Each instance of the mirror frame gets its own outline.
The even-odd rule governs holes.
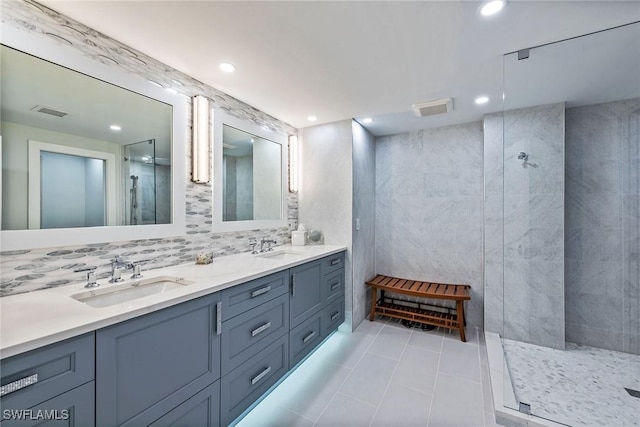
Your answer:
[[[181,236],[186,235],[185,174],[185,157],[187,110],[187,97],[179,94],[175,95],[152,85],[142,76],[106,65],[84,54],[76,48],[58,43],[45,35],[30,33],[7,25],[2,28],[2,44],[70,69],[162,102],[172,106],[172,140],[171,155],[172,163],[171,204],[171,223],[130,226],[108,226],[35,230],[12,230],[0,231],[0,250],[5,251],[59,247],[144,239]],[[0,176],[0,216],[2,205]]]
[[[286,227],[288,220],[287,207],[288,135],[271,131],[257,125],[232,116],[219,109],[213,109],[213,179],[213,211],[212,226],[214,232],[224,232]],[[222,215],[223,193],[223,125],[230,126],[281,145],[281,206],[282,218],[274,220],[223,221]]]

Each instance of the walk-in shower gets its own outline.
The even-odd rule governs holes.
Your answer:
[[[528,55],[513,53],[504,56],[504,112],[485,117],[485,330],[499,333],[504,347],[505,397],[513,391],[515,399],[504,403],[512,409],[569,425],[625,426],[639,424],[640,400],[626,390],[640,390],[640,283],[639,279],[640,117],[640,22],[537,47],[528,47]]]

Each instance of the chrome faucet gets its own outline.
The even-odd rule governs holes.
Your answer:
[[[271,244],[273,244],[278,243],[274,240],[262,238],[260,244],[260,251],[261,253],[269,251],[272,251]],[[267,250],[264,249],[264,246],[265,242],[268,246]]]
[[[76,272],[87,272],[87,284],[84,286],[87,288],[94,288],[99,286],[99,285],[96,280],[96,272],[95,274],[96,267],[94,266],[90,266],[88,267],[80,268],[73,271]]]
[[[148,260],[138,260],[140,261],[135,261],[127,263],[127,268],[133,270],[133,274],[132,274],[131,278],[134,279],[142,278],[143,276],[141,273],[141,264],[150,261]]]
[[[111,270],[111,277],[108,283],[115,283],[124,281],[121,276],[121,269],[128,268],[129,263],[123,260],[119,255],[110,260]]]
[[[253,239],[249,241],[249,245],[251,246],[251,254],[258,254],[258,253],[255,249],[256,246],[258,242]]]

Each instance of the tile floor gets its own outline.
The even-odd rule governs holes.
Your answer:
[[[474,328],[467,327],[468,343],[462,343],[457,334],[439,331],[423,331],[419,329],[407,329],[395,321],[382,319],[374,322],[364,321],[353,334],[340,330],[333,335],[268,396],[238,423],[237,427],[302,426],[358,427],[363,426],[463,426],[468,427],[495,426],[490,389],[487,359],[483,333]]]
[[[513,383],[517,399],[530,404],[532,414],[566,424],[577,426],[610,426],[619,427],[640,425],[640,399],[630,396],[624,387],[640,391],[640,356],[626,353],[567,343],[565,351],[558,350],[505,339],[503,342],[506,360]]]

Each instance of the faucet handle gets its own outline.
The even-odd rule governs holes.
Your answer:
[[[258,242],[254,240],[250,240],[249,244],[251,247],[251,254],[255,254],[259,253],[255,250],[255,248],[258,243]]]
[[[97,283],[95,271],[97,267],[95,266],[87,266],[89,267],[79,268],[74,270],[74,272],[87,272],[87,284],[84,286],[87,288],[91,288],[100,286]]]

